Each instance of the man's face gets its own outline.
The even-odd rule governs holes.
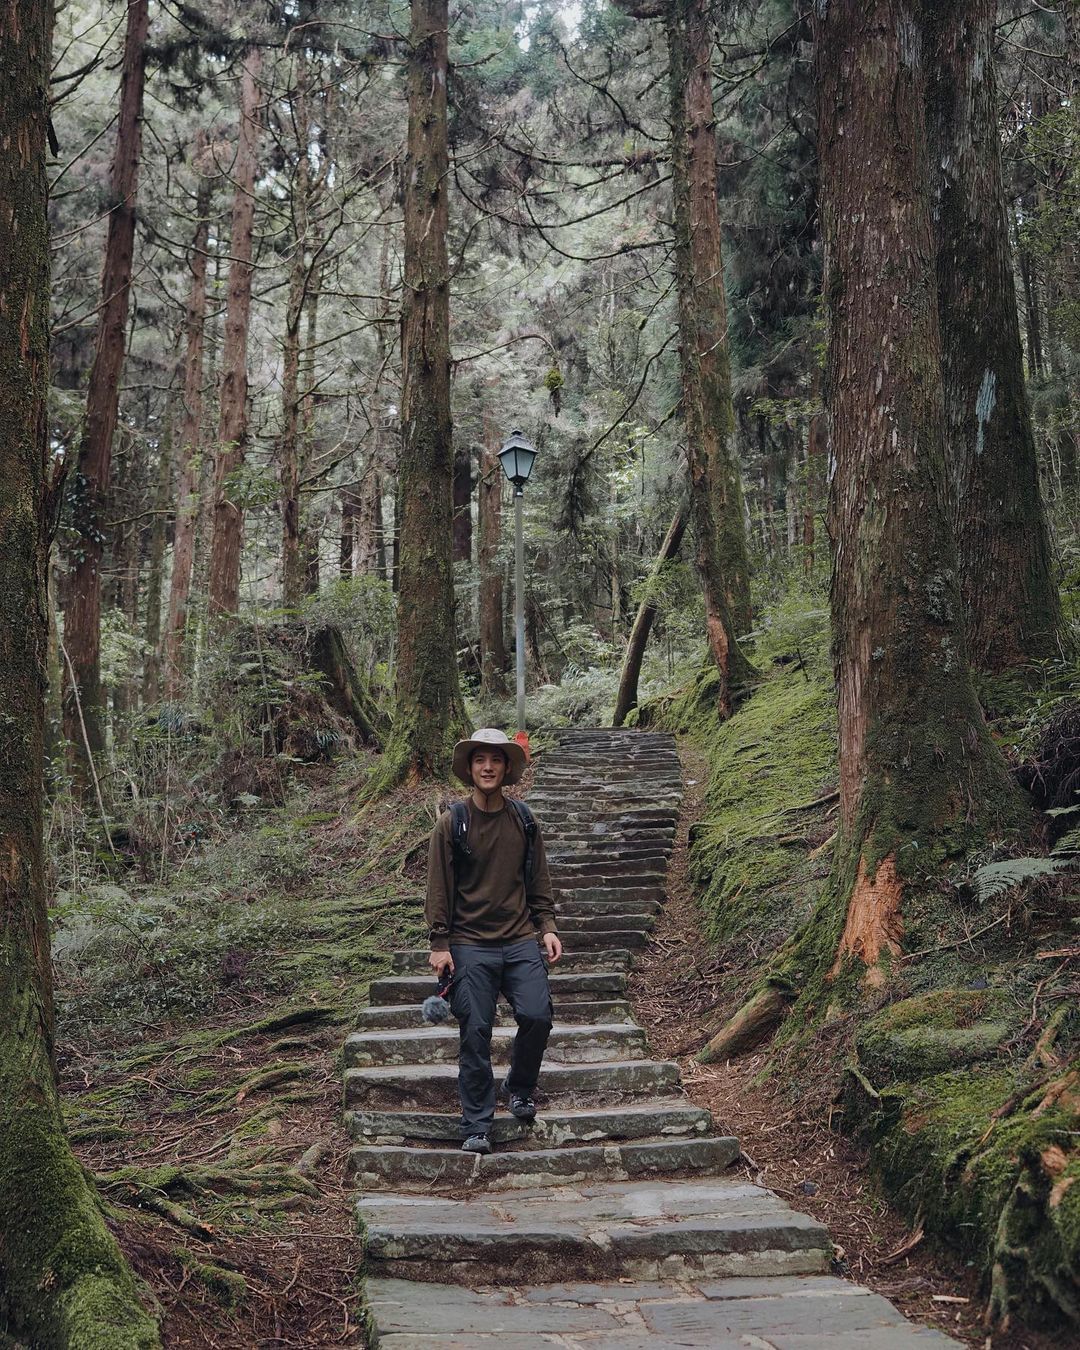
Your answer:
[[[508,764],[505,754],[499,750],[478,750],[473,753],[470,762],[472,781],[483,793],[492,793],[501,786],[506,776]]]

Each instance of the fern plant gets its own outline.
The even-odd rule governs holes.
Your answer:
[[[1075,835],[1075,852],[1080,852],[1080,829],[1065,836],[1055,848],[1053,857],[1031,856],[1008,859],[983,865],[973,873],[970,882],[976,902],[985,904],[1034,879],[1065,870],[1073,865],[1074,859],[1072,855],[1057,856],[1061,844]]]

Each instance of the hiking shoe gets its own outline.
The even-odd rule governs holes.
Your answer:
[[[487,1135],[481,1134],[467,1136],[462,1145],[462,1151],[475,1154],[486,1155],[491,1153],[491,1144]]]
[[[510,1088],[506,1079],[501,1086],[503,1095],[508,1098],[509,1111],[519,1120],[525,1122],[530,1122],[535,1119],[537,1112],[536,1104],[531,1094],[514,1092]]]

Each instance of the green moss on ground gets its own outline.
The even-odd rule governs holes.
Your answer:
[[[1018,1008],[1003,989],[937,990],[893,1003],[860,1027],[855,1036],[859,1061],[870,1081],[915,1080],[949,1069],[996,1058],[1000,1047],[1019,1026]]]
[[[847,1057],[845,1126],[867,1141],[873,1167],[890,1197],[931,1235],[964,1252],[983,1271],[994,1314],[1057,1325],[1080,1321],[1080,1015],[1073,1011],[1077,906],[1058,881],[1011,894],[981,909],[961,882],[991,857],[986,838],[963,824],[932,848],[911,846],[899,872],[905,884],[903,955],[883,961],[881,987],[868,989],[854,960],[832,969],[845,919],[837,896],[850,894],[857,857],[845,876],[828,878],[834,817],[820,801],[836,781],[834,695],[820,634],[805,633],[798,660],[770,673],[727,723],[718,723],[707,669],[687,689],[643,709],[645,723],[683,732],[708,755],[710,770],[703,817],[691,830],[690,868],[707,936],[720,947],[721,964],[741,970],[740,989],[779,990],[792,1010],[772,1048],[772,1067],[782,1066],[794,1093],[820,1092],[824,1064],[840,1073]],[[1014,679],[995,682],[991,706],[1006,720],[999,734],[1012,745],[1028,744],[1063,695],[1043,682]],[[775,650],[755,653],[759,666],[792,648],[781,632],[768,639]],[[916,839],[918,820],[891,822],[894,834]],[[1039,957],[1046,950],[1067,954],[1054,962]]]
[[[671,713],[704,749],[710,764],[705,816],[691,831],[690,870],[699,892],[704,931],[715,942],[777,946],[805,920],[830,863],[827,842],[833,831],[830,790],[835,778],[835,711],[832,693],[819,666],[782,669],[766,681],[729,721],[722,723],[697,700],[700,685]]]
[[[998,1317],[1016,1312],[1037,1323],[1080,1322],[1080,1185],[1080,1158],[1075,1149],[1078,1122],[1077,1101],[1054,1101],[1050,1084],[1013,1065],[998,1063],[933,1074],[915,1082],[892,1082],[875,1097],[868,1090],[873,1081],[852,1075],[847,1092],[847,1117],[870,1145],[874,1164],[892,1196],[909,1217],[977,1263],[986,1274]]]

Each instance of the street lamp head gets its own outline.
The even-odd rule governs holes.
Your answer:
[[[509,436],[498,453],[505,475],[515,487],[515,495],[522,495],[524,485],[528,481],[537,453],[536,449],[518,430],[514,430]]]

